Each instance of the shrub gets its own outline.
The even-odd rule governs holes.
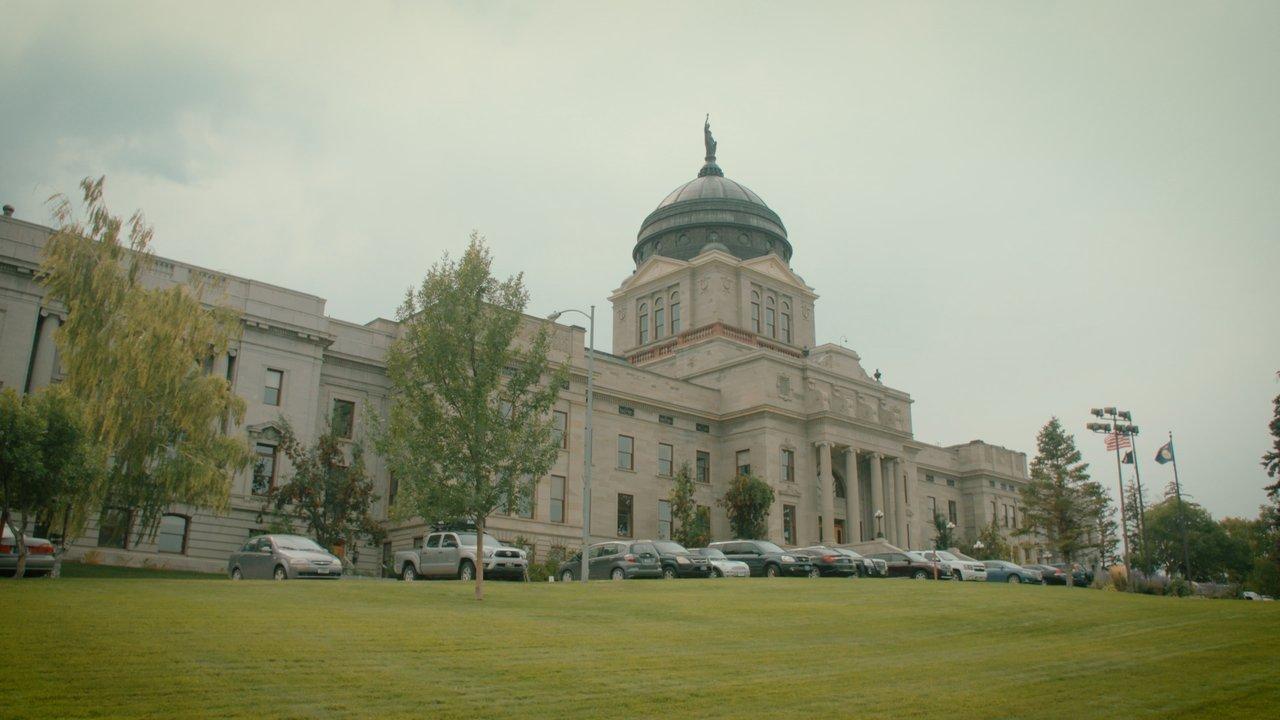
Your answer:
[[[549,547],[545,557],[541,563],[530,562],[528,573],[530,581],[544,582],[550,577],[554,576],[560,564],[566,559],[572,556],[572,552],[564,546],[559,544],[554,544]]]
[[[1128,590],[1128,579],[1125,567],[1121,565],[1116,565],[1109,568],[1108,572],[1111,588],[1117,591],[1124,592]]]

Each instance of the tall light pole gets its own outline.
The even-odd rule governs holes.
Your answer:
[[[1124,553],[1124,562],[1127,578],[1131,578],[1131,564],[1127,533],[1127,523],[1119,441],[1121,437],[1128,438],[1138,433],[1138,427],[1131,424],[1132,417],[1130,411],[1120,410],[1113,406],[1102,408],[1094,408],[1089,412],[1096,417],[1111,421],[1104,423],[1088,423],[1086,427],[1093,432],[1115,436],[1114,448],[1116,459],[1121,515],[1121,531]],[[1134,582],[1127,582],[1129,591],[1134,591]],[[1146,553],[1146,548],[1144,543],[1144,556]],[[1122,425],[1121,420],[1127,421]],[[1128,441],[1131,448],[1132,442]]]
[[[589,312],[576,309],[568,309],[551,313],[547,318],[553,322],[566,312],[575,312],[589,318],[589,331],[587,357],[587,369],[586,402],[584,437],[583,509],[583,520],[580,577],[581,582],[587,582],[589,569],[587,551],[590,544],[590,521],[592,456],[593,442],[593,414],[594,318],[595,306],[591,304]]]

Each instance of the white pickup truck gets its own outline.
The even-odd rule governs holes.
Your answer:
[[[472,531],[443,531],[430,533],[425,539],[423,547],[394,553],[394,566],[397,576],[406,581],[412,581],[421,578],[455,578],[463,580],[474,580],[476,568],[476,533]],[[506,545],[486,533],[484,537],[484,574],[486,578],[501,578],[523,580],[527,578],[527,558],[524,550]]]

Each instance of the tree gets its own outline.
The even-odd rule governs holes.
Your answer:
[[[1183,502],[1192,571],[1192,580],[1219,582],[1246,575],[1252,570],[1252,557],[1247,539],[1231,536],[1221,523],[1215,522],[1209,512],[1197,503],[1187,501],[1184,495]],[[1183,549],[1177,497],[1168,496],[1147,511],[1148,538],[1153,562],[1171,574],[1183,564]]]
[[[401,483],[395,510],[400,517],[418,516],[430,520],[460,520],[474,523],[477,531],[477,557],[483,557],[485,519],[495,510],[533,492],[538,479],[548,472],[559,450],[553,437],[551,410],[568,375],[563,367],[551,373],[548,360],[549,336],[545,326],[522,318],[528,297],[520,274],[500,282],[491,275],[492,258],[483,241],[475,232],[460,261],[445,258],[431,268],[418,288],[410,290],[399,311],[402,334],[388,352],[388,373],[393,389],[389,418],[376,429],[377,445]],[[476,567],[475,598],[483,599],[483,565]]]
[[[1008,560],[1012,558],[1012,550],[1000,529],[994,517],[992,522],[981,530],[975,542],[964,549],[965,554],[981,559],[1003,559]],[[976,546],[979,541],[982,545],[981,550]]]
[[[0,391],[0,500],[3,504],[0,514],[0,528],[9,527],[13,533],[19,554],[19,571],[15,573],[15,578],[22,578],[27,553],[23,535],[25,527],[25,512],[30,503],[32,491],[32,479],[43,474],[43,461],[41,445],[45,431],[44,421],[31,402],[11,388]],[[24,514],[22,524],[12,524],[10,515],[15,509]]]
[[[52,198],[58,229],[46,243],[42,272],[49,299],[66,307],[68,314],[56,336],[67,389],[79,402],[92,439],[110,459],[98,500],[135,511],[138,538],[154,535],[164,511],[176,503],[226,509],[232,477],[249,466],[253,456],[246,439],[222,432],[229,423],[242,421],[245,403],[233,394],[227,380],[204,371],[208,358],[224,352],[240,331],[239,317],[228,308],[204,303],[201,296],[209,289],[200,284],[150,288],[143,276],[154,260],[148,248],[153,233],[137,212],[126,222],[110,214],[102,199],[104,179],[81,181],[85,206],[83,221],[75,220],[70,202],[63,195]]]
[[[280,447],[294,469],[288,481],[272,490],[268,498],[277,511],[302,523],[321,545],[332,550],[357,548],[362,540],[377,545],[386,533],[370,511],[377,500],[372,479],[367,475],[362,444],[350,443],[350,458],[347,458],[346,443],[330,429],[321,434],[313,446],[303,445],[288,422],[282,422]],[[355,562],[343,553],[344,564],[353,567]]]
[[[942,550],[946,550],[957,545],[953,524],[943,515],[935,512],[933,519],[933,523],[935,530],[935,536],[934,541],[935,549]]]
[[[670,502],[673,525],[672,537],[675,541],[687,547],[701,547],[709,542],[709,529],[703,522],[703,518],[699,517],[694,497],[695,488],[690,467],[687,462],[681,466],[674,479]]]
[[[1037,456],[1032,460],[1030,481],[1020,490],[1025,513],[1025,524],[1015,532],[1020,535],[1039,535],[1063,562],[1071,563],[1083,550],[1102,549],[1102,537],[1107,534],[1099,524],[1109,513],[1109,501],[1101,486],[1090,480],[1086,463],[1081,462],[1081,455],[1074,442],[1074,437],[1066,432],[1057,418],[1053,416],[1037,436]]]
[[[1262,517],[1269,530],[1269,534],[1272,540],[1267,554],[1272,566],[1269,572],[1263,573],[1278,585],[1280,584],[1280,558],[1280,394],[1273,399],[1273,417],[1269,424],[1269,428],[1272,438],[1272,449],[1262,456],[1262,464],[1268,476],[1277,481],[1265,487],[1269,503],[1262,508]],[[1279,371],[1276,377],[1280,377]]]
[[[737,539],[765,539],[768,533],[767,519],[774,500],[774,491],[766,481],[753,475],[738,475],[730,484],[728,489],[718,502],[726,510],[732,532]]]

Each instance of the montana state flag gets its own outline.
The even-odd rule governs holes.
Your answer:
[[[1161,464],[1165,464],[1174,461],[1174,452],[1171,440],[1159,449],[1155,457],[1155,461]]]

